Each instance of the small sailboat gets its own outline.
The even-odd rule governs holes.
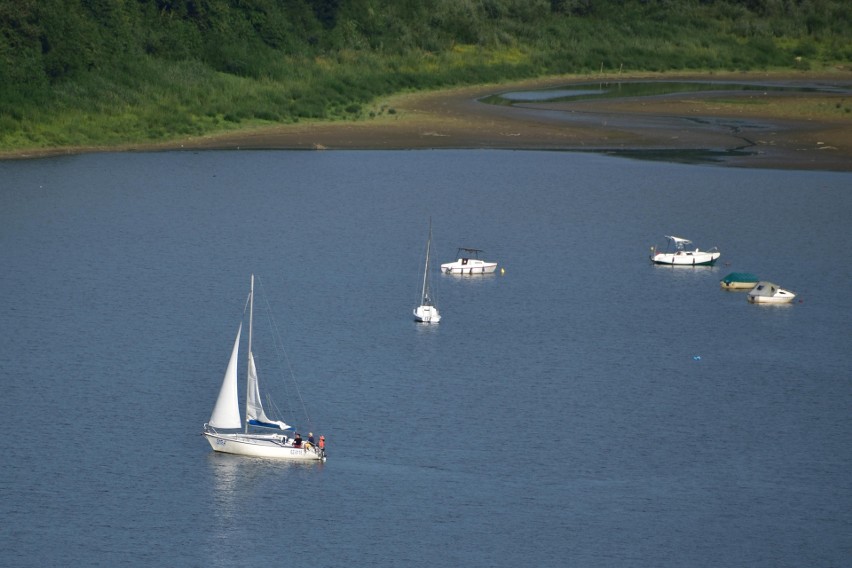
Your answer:
[[[432,235],[432,227],[430,218],[429,233],[426,250],[426,258],[420,298],[420,305],[413,310],[414,319],[418,322],[429,323],[436,323],[440,322],[441,317],[437,308],[433,303],[433,298],[431,297],[430,282],[430,254]]]
[[[215,451],[237,455],[305,461],[326,461],[324,438],[320,438],[320,447],[308,441],[303,442],[297,432],[293,438],[287,435],[293,428],[284,422],[270,419],[265,413],[261,400],[257,371],[252,350],[252,336],[254,301],[254,275],[252,275],[248,301],[249,311],[248,345],[247,349],[248,357],[245,410],[245,423],[241,419],[239,406],[237,373],[239,348],[242,328],[240,324],[219,394],[210,419],[204,426],[202,434]],[[249,428],[271,430],[273,433],[257,433]]]

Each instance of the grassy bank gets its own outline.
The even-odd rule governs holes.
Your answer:
[[[321,120],[370,120],[395,111],[376,102],[389,94],[563,74],[659,71],[817,70],[847,65],[852,57],[852,5],[838,0],[787,2],[718,0],[709,2],[492,0],[485,2],[360,0],[275,2],[260,0],[237,2],[144,1],[139,3],[24,1],[0,7],[0,151],[152,143],[244,129]]]

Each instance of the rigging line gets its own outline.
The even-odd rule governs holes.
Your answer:
[[[419,258],[421,260],[414,271],[419,277],[424,266],[427,256],[430,256],[429,266],[426,286],[426,290],[433,305],[438,305],[438,299],[437,280],[433,280],[434,272],[432,267],[437,266],[434,256],[435,247],[434,240],[430,231],[429,235],[431,243],[427,241],[427,245],[422,249],[423,253]],[[417,306],[422,298],[422,284],[420,280],[414,280],[416,292],[415,295]],[[430,228],[431,226],[431,218],[430,220]]]
[[[284,343],[278,326],[275,320],[271,317],[272,311],[262,280],[258,277],[258,281],[263,292],[263,300],[266,306],[267,321],[272,333],[276,348],[276,355],[280,363],[281,360],[280,354],[283,354],[285,363],[290,374],[290,378],[294,387],[305,417],[311,430],[315,429],[300,391],[299,385],[296,379],[292,364],[288,354],[284,346]],[[285,385],[285,389],[289,390]]]
[[[251,296],[251,292],[250,291],[247,295],[244,305],[244,308],[242,314],[241,320],[244,320],[247,312],[249,308]]]
[[[280,334],[276,335],[277,331],[274,326],[274,319],[272,316],[272,311],[265,290],[262,290],[264,319],[268,327],[268,335],[272,344],[274,355],[275,370],[285,391],[285,408],[286,414],[281,413],[280,409],[275,403],[271,404],[279,416],[293,415],[292,409],[290,405],[291,398],[289,390],[288,382],[282,372],[284,365],[284,361],[282,361],[282,352],[285,358],[289,356],[283,346],[283,340],[280,339]],[[263,287],[262,283],[258,277],[259,287]],[[267,392],[267,400],[271,399]],[[295,385],[295,379],[291,379]],[[291,369],[290,373],[293,374]]]

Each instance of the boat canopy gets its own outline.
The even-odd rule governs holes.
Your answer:
[[[667,234],[666,238],[669,239],[676,245],[680,248],[688,244],[692,244],[691,240],[674,236],[668,236]]]
[[[755,275],[750,273],[742,272],[732,272],[723,278],[722,282],[728,283],[733,282],[758,282],[759,278]]]
[[[749,294],[751,296],[764,296],[769,297],[774,296],[780,287],[772,282],[764,281],[759,281]]]

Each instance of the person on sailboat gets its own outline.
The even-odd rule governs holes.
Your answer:
[[[314,437],[312,432],[309,432],[308,442],[309,444],[314,445],[315,442]]]
[[[320,435],[319,442],[319,446],[320,450],[324,450],[325,444],[325,440],[324,435]]]
[[[293,442],[293,446],[296,447],[301,447],[302,443],[302,439],[299,433],[297,432],[296,431],[295,436]]]

